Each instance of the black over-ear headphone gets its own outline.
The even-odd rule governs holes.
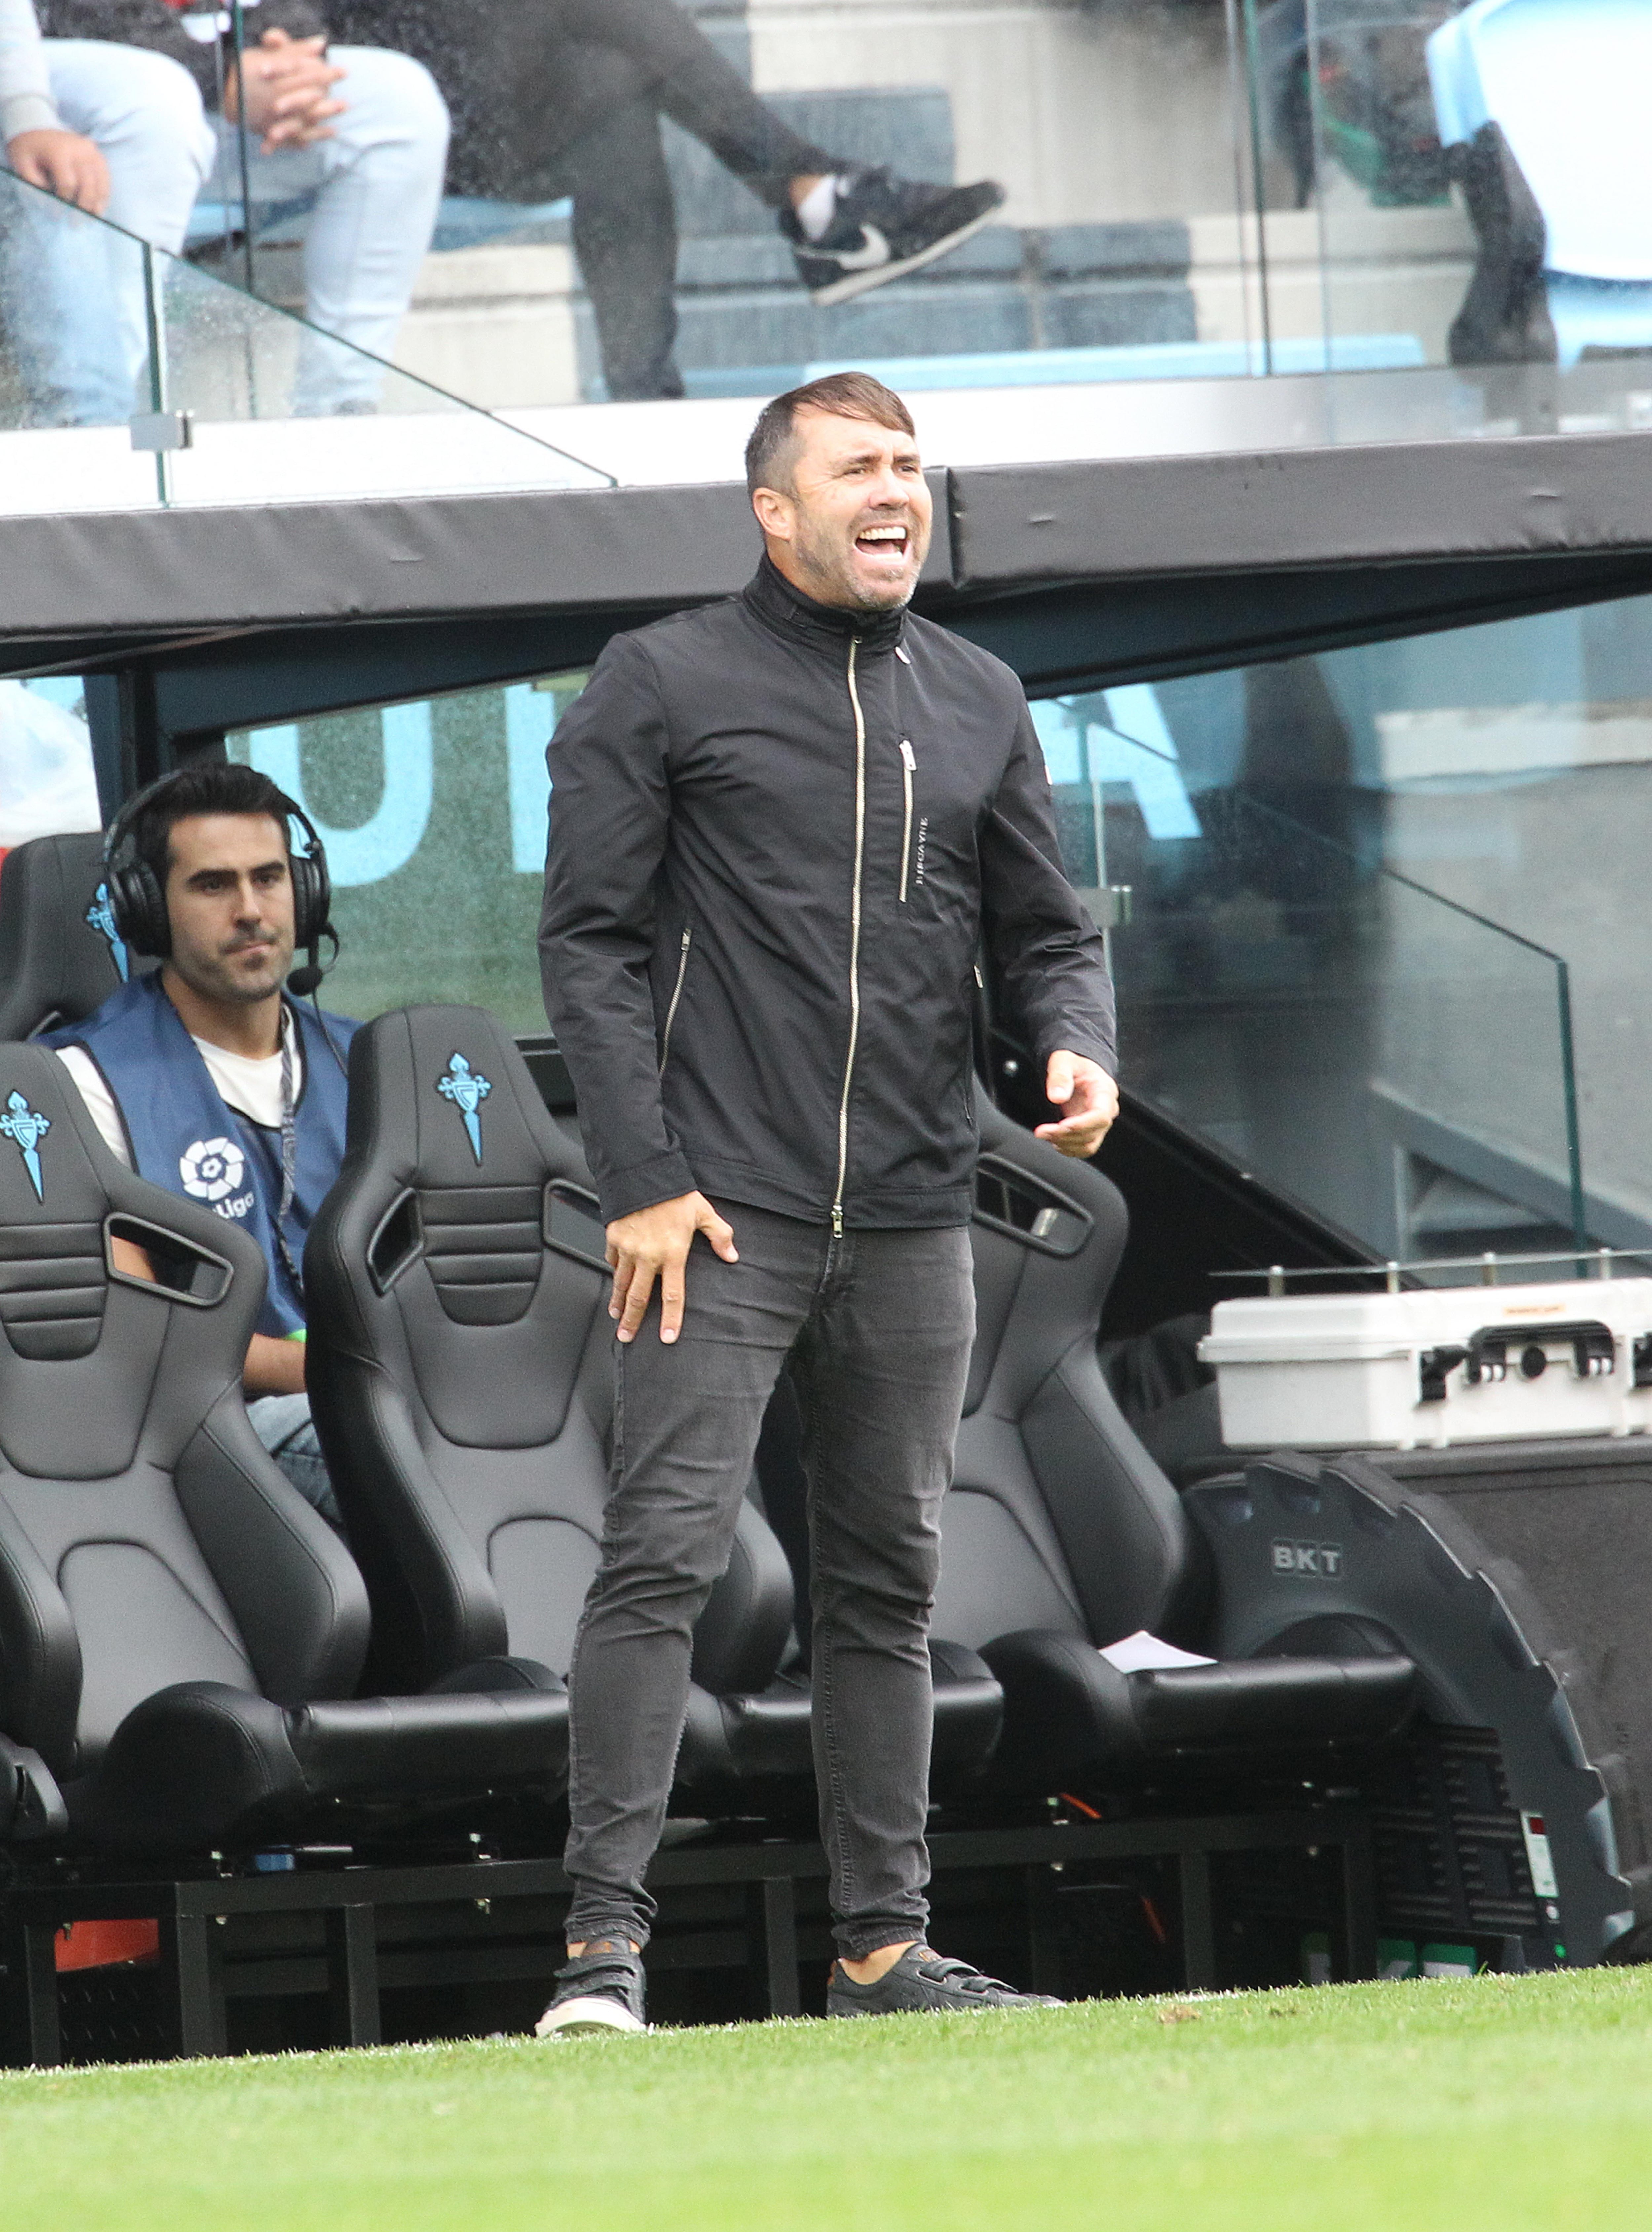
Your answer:
[[[105,877],[115,929],[121,940],[139,955],[165,959],[172,951],[172,935],[164,892],[152,868],[139,855],[134,840],[135,820],[175,779],[169,775],[139,791],[120,809],[107,833],[105,846]],[[293,972],[308,981],[292,986],[301,994],[312,992],[321,978],[315,955],[322,937],[333,937],[329,918],[332,892],[324,846],[303,808],[284,794],[277,793],[279,809],[305,834],[306,853],[288,852],[294,902],[295,947],[309,949],[310,969]]]

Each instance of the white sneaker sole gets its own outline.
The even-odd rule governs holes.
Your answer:
[[[570,2000],[547,2009],[535,2026],[535,2034],[542,2038],[588,2035],[609,2033],[638,2035],[646,2032],[650,2027],[612,1998],[594,1996]]]
[[[825,307],[841,302],[890,282],[933,262],[953,250],[998,217],[1003,206],[1001,202],[963,226],[912,255],[866,270],[851,273],[823,288],[810,290],[810,299],[816,306]]]

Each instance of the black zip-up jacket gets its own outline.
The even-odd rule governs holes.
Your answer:
[[[826,608],[800,594],[767,561],[740,595],[613,639],[551,741],[551,836],[540,944],[547,1010],[573,1079],[584,1139],[608,1220],[692,1190],[842,1228],[947,1226],[969,1221],[976,1146],[970,1021],[978,941],[985,938],[1003,998],[1040,1063],[1062,1048],[1114,1067],[1113,1001],[1100,936],[1060,870],[1046,772],[1019,681],[998,659],[936,626],[906,613],[870,616]]]

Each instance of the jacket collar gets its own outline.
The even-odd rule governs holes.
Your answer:
[[[853,638],[868,652],[892,652],[901,641],[906,620],[905,608],[872,614],[824,606],[800,592],[776,568],[765,553],[753,578],[741,594],[750,610],[768,626],[788,638],[811,642],[838,655]]]

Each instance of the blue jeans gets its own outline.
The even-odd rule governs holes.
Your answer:
[[[0,295],[36,424],[119,425],[151,406],[142,242],[177,256],[197,197],[208,189],[238,206],[241,191],[234,128],[205,114],[195,81],[177,62],[152,51],[97,41],[46,41],[53,95],[67,127],[93,140],[103,152],[112,177],[107,225],[12,181],[6,184],[0,216]],[[446,159],[448,114],[432,79],[409,56],[375,49],[341,48],[330,56],[346,73],[334,96],[347,104],[328,139],[308,149],[249,157],[254,222],[271,208],[312,204],[305,232],[306,315],[314,326],[353,345],[342,349],[318,334],[302,334],[290,412],[300,417],[371,406],[383,378],[375,357],[390,356],[435,224]],[[212,282],[197,278],[198,295],[216,294]],[[169,267],[158,258],[158,284]]]
[[[342,1519],[312,1418],[308,1396],[302,1393],[256,1398],[247,1405],[248,1417],[262,1445],[271,1455],[287,1478],[337,1531],[343,1533]]]
[[[974,1332],[974,1290],[967,1229],[858,1230],[834,1239],[827,1228],[722,1201],[741,1259],[727,1265],[698,1239],[689,1262],[684,1329],[674,1346],[659,1342],[657,1296],[634,1342],[619,1348],[614,1471],[600,1565],[586,1602],[571,1668],[571,1828],[565,1862],[576,1890],[565,1929],[569,1939],[647,1938],[655,1907],[642,1882],[663,1827],[688,1701],[691,1630],[728,1559],[767,1404],[787,1361],[801,1405],[810,1523],[814,1764],[837,1942],[846,1958],[925,1935],[929,1867],[925,1840],[933,1704],[927,1637],[939,1561],[941,1504],[948,1487]]]

